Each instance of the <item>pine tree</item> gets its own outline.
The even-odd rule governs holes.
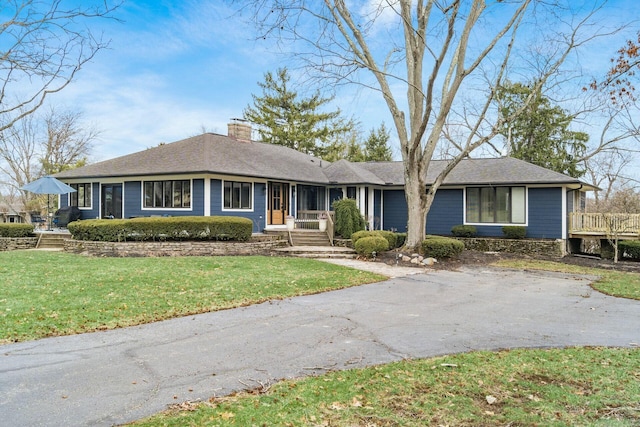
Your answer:
[[[388,144],[390,137],[390,132],[386,128],[384,123],[376,130],[372,129],[369,136],[364,144],[364,161],[391,161],[393,156],[391,149]]]
[[[275,76],[270,72],[265,73],[265,81],[258,83],[263,92],[261,96],[253,95],[253,106],[247,106],[244,111],[244,118],[258,125],[258,131],[263,142],[285,146],[307,154],[323,157],[329,149],[331,141],[335,141],[336,137],[351,130],[354,126],[353,121],[340,118],[341,110],[321,112],[320,108],[331,102],[333,98],[323,98],[318,91],[312,96],[307,98],[298,97],[298,93],[289,88],[291,78],[286,68],[280,68]]]

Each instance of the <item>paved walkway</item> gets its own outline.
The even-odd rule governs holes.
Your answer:
[[[0,421],[7,426],[108,426],[138,419],[165,409],[170,404],[207,398],[287,378],[383,363],[408,358],[419,358],[473,350],[521,347],[557,347],[579,345],[636,346],[640,343],[640,302],[606,296],[592,290],[586,278],[548,273],[506,271],[481,267],[457,272],[437,271],[395,278],[379,283],[230,310],[188,317],[125,329],[0,346]]]

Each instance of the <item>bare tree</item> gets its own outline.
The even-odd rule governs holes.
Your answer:
[[[14,200],[19,200],[28,209],[39,209],[43,199],[32,193],[19,190],[22,186],[44,175],[55,173],[68,168],[80,166],[85,163],[90,152],[92,142],[98,137],[99,133],[93,126],[82,124],[83,115],[79,112],[71,111],[60,111],[52,108],[43,115],[35,114],[25,116],[11,127],[0,131],[0,173],[4,190],[7,195],[14,195]]]
[[[14,123],[31,114],[41,107],[48,96],[63,89],[71,82],[82,67],[95,56],[97,52],[109,44],[100,36],[96,36],[86,25],[95,19],[109,18],[122,1],[97,0],[73,2],[68,5],[61,0],[6,0],[0,6],[0,41],[2,48],[0,55],[0,131],[11,127]]]
[[[455,0],[375,0],[365,4],[334,0],[311,2],[303,0],[254,0],[251,12],[262,37],[276,36],[281,43],[292,42],[298,58],[310,69],[335,82],[357,82],[380,93],[391,115],[401,148],[408,213],[407,247],[417,247],[424,238],[426,217],[438,189],[451,170],[464,158],[497,135],[503,123],[513,117],[500,117],[492,108],[497,88],[504,82],[509,72],[535,74],[537,88],[546,85],[573,51],[595,36],[593,28],[586,28],[600,7],[572,15],[570,2],[515,1]],[[437,147],[446,136],[447,127],[452,125],[452,111],[464,104],[464,97],[473,97],[480,101],[466,111],[461,121],[467,130],[456,143],[461,148],[426,191],[426,174]],[[546,48],[536,50],[535,36]],[[521,114],[526,104],[513,115]]]

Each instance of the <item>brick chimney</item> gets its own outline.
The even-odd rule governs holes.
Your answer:
[[[237,118],[232,118],[228,124],[228,136],[237,140],[247,142],[251,141],[252,128],[251,123],[245,120]]]

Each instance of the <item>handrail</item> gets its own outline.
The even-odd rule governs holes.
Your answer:
[[[327,220],[327,226],[326,231],[330,241],[332,247],[333,245],[334,247],[334,238],[335,236],[334,227],[333,212],[329,211],[325,211],[325,215]]]

